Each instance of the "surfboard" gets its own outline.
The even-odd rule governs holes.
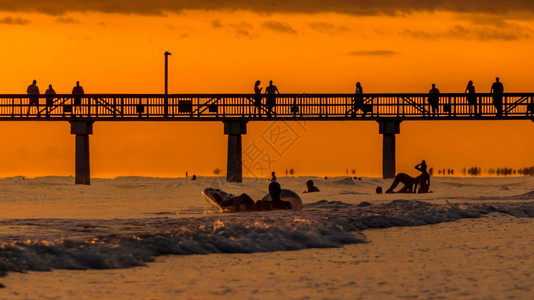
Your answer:
[[[203,190],[202,193],[203,198],[212,206],[218,208],[220,212],[227,211],[234,211],[238,210],[238,207],[235,207],[223,208],[215,201],[215,197],[214,194],[216,193],[220,195],[222,199],[225,199],[229,197],[235,197],[235,195],[227,193],[219,189],[208,187]]]
[[[202,193],[203,198],[212,206],[217,208],[221,212],[226,212],[243,211],[239,206],[231,207],[233,206],[223,208],[217,203],[214,196],[216,193],[220,195],[222,199],[226,199],[229,197],[235,197],[235,195],[227,193],[225,191],[215,188],[208,187],[203,190]],[[293,210],[300,210],[304,207],[301,198],[295,192],[285,189],[281,189],[281,200],[290,202]],[[271,195],[267,194],[260,200],[267,201],[272,201]]]

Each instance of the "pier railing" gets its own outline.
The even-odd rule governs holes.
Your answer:
[[[241,94],[97,94],[74,95],[70,94],[46,95],[0,95],[0,120],[8,121],[23,120],[61,120],[84,119],[108,121],[144,121],[148,120],[175,121],[212,121],[239,118],[251,120],[291,119],[322,120],[384,119],[391,118],[407,120],[430,120],[479,119],[533,119],[534,111],[534,93],[502,93],[502,104],[495,105],[494,95],[481,93],[472,98],[467,94],[439,94],[438,105],[433,109],[429,102],[429,94],[364,94],[356,96],[352,94],[281,94],[269,99],[267,95]],[[503,107],[500,115],[497,106]]]

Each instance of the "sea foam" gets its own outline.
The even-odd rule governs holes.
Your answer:
[[[498,212],[518,217],[534,217],[534,202],[504,203],[463,203],[433,204],[421,201],[396,200],[385,204],[362,203],[358,205],[335,201],[323,201],[307,204],[303,211],[281,211],[222,214],[207,214],[200,217],[181,218],[171,217],[102,220],[94,219],[0,219],[0,273],[4,275],[11,271],[41,271],[57,269],[93,269],[124,268],[142,265],[153,260],[157,255],[184,255],[220,253],[243,253],[285,251],[314,248],[339,247],[343,245],[366,242],[365,235],[360,231],[371,228],[382,228],[398,226],[418,226],[458,220],[462,218],[477,218],[489,213]]]

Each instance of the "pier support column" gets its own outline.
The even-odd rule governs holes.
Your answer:
[[[383,135],[383,178],[394,178],[396,174],[396,150],[395,135],[400,133],[400,121],[396,120],[388,121],[379,121],[379,133]]]
[[[227,182],[242,182],[242,139],[241,135],[246,133],[246,127],[247,121],[224,121],[224,134],[228,135],[228,145],[227,168]]]
[[[90,167],[89,144],[89,135],[93,133],[93,125],[94,121],[70,121],[71,127],[71,134],[76,134],[75,141],[75,184],[83,184],[90,185]]]

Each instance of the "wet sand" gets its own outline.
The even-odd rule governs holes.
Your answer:
[[[7,288],[0,289],[0,299],[133,299],[214,299],[240,298],[251,299],[505,299],[530,299],[534,293],[534,237],[531,233],[534,226],[534,219],[521,218],[495,213],[479,219],[464,219],[455,222],[424,226],[367,230],[363,232],[367,237],[370,243],[350,245],[333,249],[311,249],[296,251],[246,254],[221,254],[159,257],[145,267],[115,270],[91,270],[81,271],[59,270],[49,272],[11,273],[0,280]]]

